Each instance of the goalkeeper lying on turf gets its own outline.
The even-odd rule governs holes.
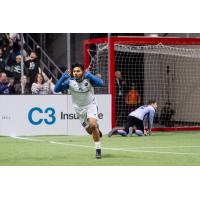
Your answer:
[[[153,127],[153,122],[155,114],[155,110],[157,109],[157,102],[153,100],[149,101],[148,105],[144,105],[131,112],[128,116],[126,124],[125,129],[119,129],[115,128],[111,130],[108,134],[108,137],[110,137],[114,134],[116,134],[124,136],[132,136],[133,133],[139,136],[144,136],[149,134],[150,136],[151,132],[151,128]],[[148,121],[148,127],[147,132],[144,128],[144,123],[147,119]],[[136,127],[136,129],[133,129],[133,127]]]

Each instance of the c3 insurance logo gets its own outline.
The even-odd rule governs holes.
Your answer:
[[[51,107],[49,107],[45,109],[44,110],[39,107],[34,107],[29,111],[28,115],[28,119],[31,124],[35,125],[39,125],[43,123],[45,123],[47,125],[53,125],[56,121],[55,113],[55,109]]]

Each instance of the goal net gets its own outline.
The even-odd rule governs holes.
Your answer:
[[[128,41],[117,38],[117,42],[113,42],[110,45],[107,41],[94,43],[92,49],[88,48],[90,60],[95,70],[95,73],[100,73],[106,84],[105,88],[96,90],[97,93],[112,93],[112,102],[113,126],[123,126],[129,113],[141,105],[146,104],[150,100],[156,100],[158,103],[158,109],[156,112],[154,123],[154,127],[200,127],[200,46],[198,43],[190,42],[186,39],[179,43],[178,40],[172,40],[168,39],[168,45],[163,38],[163,42],[155,39],[152,45],[150,37],[148,43],[142,42],[142,38],[138,39],[138,43],[135,37],[133,42],[129,37]],[[113,48],[109,47],[113,44]]]

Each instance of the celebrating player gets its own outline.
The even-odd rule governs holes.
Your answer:
[[[153,127],[153,123],[155,112],[155,111],[157,108],[157,102],[154,100],[152,100],[148,102],[148,105],[144,105],[131,112],[128,116],[126,125],[124,130],[113,128],[108,134],[109,138],[110,137],[114,134],[116,134],[124,136],[130,136],[134,133],[139,136],[144,136],[149,134],[150,136],[151,132],[151,128]],[[147,132],[144,128],[144,123],[147,119],[148,121],[148,127]],[[136,129],[132,129],[135,125]]]
[[[103,80],[98,77],[91,74],[88,70],[84,71],[84,66],[80,64],[74,64],[76,65],[72,65],[72,76],[71,78],[70,71],[66,71],[58,81],[55,86],[55,92],[60,92],[67,89],[70,90],[72,97],[73,106],[77,114],[82,125],[90,135],[92,135],[93,139],[95,143],[96,151],[96,157],[97,159],[101,158],[101,149],[100,138],[102,134],[99,129],[97,121],[98,114],[98,110],[96,100],[94,96],[94,87],[103,87]]]

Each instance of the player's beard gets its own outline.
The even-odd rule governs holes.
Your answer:
[[[76,78],[74,79],[78,82],[82,82],[83,81],[83,77],[79,78],[80,79]]]

